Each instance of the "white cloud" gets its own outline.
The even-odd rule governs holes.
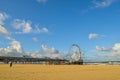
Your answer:
[[[0,36],[1,36],[8,40],[16,40],[10,36],[12,34],[2,25],[0,25]]]
[[[35,28],[33,32],[36,33],[48,33],[49,31],[46,27],[40,28],[37,26],[35,26]]]
[[[0,48],[0,56],[22,56],[23,50],[21,45],[20,42],[19,42],[15,40],[13,40],[10,45],[11,46],[9,46],[5,48]]]
[[[98,0],[94,0],[92,1],[95,6],[92,8],[103,8],[108,7],[113,4],[116,0],[104,0],[100,1]]]
[[[2,36],[6,38],[8,38],[10,34],[10,33],[5,27],[4,25],[3,27],[5,19],[9,17],[8,16],[6,13],[0,13],[0,36]]]
[[[44,58],[46,57],[55,59],[56,58],[65,59],[67,55],[67,54],[60,52],[53,47],[49,47],[45,45],[42,45],[41,48],[43,48],[39,51],[28,52],[27,54],[33,57]]]
[[[120,43],[115,43],[113,47],[112,48],[102,47],[96,46],[96,50],[102,52],[103,51],[115,53],[115,52],[120,52]],[[120,53],[119,53],[119,54],[120,54]]]
[[[81,11],[81,14],[84,14],[94,9],[99,8],[103,8],[110,7],[113,3],[117,1],[118,0],[91,0],[91,1],[93,5],[94,6],[90,6],[89,4],[88,8]]]
[[[102,37],[105,37],[105,35],[95,34],[97,33],[92,33],[90,34],[89,34],[88,38],[91,39]]]
[[[0,13],[0,25],[4,25],[4,20],[9,17],[8,16],[6,13]]]
[[[113,52],[112,50],[111,56],[115,57],[119,57],[120,59],[120,43],[115,43],[113,47],[112,48]]]
[[[42,32],[48,33],[48,29],[46,28],[42,28],[41,31]]]
[[[9,34],[9,33],[6,28],[2,25],[0,25],[0,35],[4,36],[8,36]]]
[[[8,16],[6,13],[0,13],[0,36],[1,36],[9,40],[16,40],[9,35],[11,35],[11,31],[10,33],[5,27],[4,24],[4,20],[9,17]]]
[[[29,22],[27,22],[26,21],[25,26],[23,30],[24,33],[29,33],[32,29],[32,28]]]
[[[113,49],[114,50],[120,50],[120,43],[115,43]]]
[[[89,37],[87,38],[91,39],[96,38],[100,35],[93,33],[89,34]]]
[[[46,0],[37,0],[37,2],[42,3],[46,3],[48,1]]]
[[[95,56],[93,57],[97,59],[98,58],[101,58],[98,60],[102,59],[100,60],[112,60],[110,61],[115,60],[120,60],[120,43],[115,43],[113,47],[112,48],[102,47],[96,46],[96,50],[98,54],[97,54],[96,58]],[[105,54],[100,54],[98,53],[102,53],[101,52]]]
[[[47,53],[59,53],[57,49],[56,51],[56,49],[52,47],[52,48],[47,47],[49,46],[43,45],[41,47],[43,51],[45,51]]]
[[[28,33],[26,34],[31,33],[48,33],[49,32],[47,28],[43,27],[44,28],[39,28],[38,26],[34,26],[32,27],[31,21],[27,21],[18,19],[15,19],[12,23],[12,25],[14,29],[18,30],[18,31],[14,33],[19,34],[24,34]]]
[[[111,51],[111,48],[102,47],[96,46],[96,50],[99,51]]]
[[[12,25],[16,30],[20,30],[20,32],[15,32],[18,33],[30,33],[32,29],[31,23],[28,21],[17,19],[15,19],[12,24]]]
[[[34,38],[31,39],[36,43],[40,42],[39,41],[35,36]]]
[[[22,46],[21,46],[20,42],[19,42],[15,40],[11,42],[11,47],[10,45],[11,48],[16,50],[16,52],[21,53],[23,52]]]

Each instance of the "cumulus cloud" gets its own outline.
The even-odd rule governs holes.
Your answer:
[[[15,40],[13,40],[12,42],[11,40],[10,46],[9,46],[5,48],[0,48],[0,56],[16,56],[14,57],[22,56],[23,50],[21,45],[20,42],[19,42]]]
[[[113,4],[116,0],[104,0],[100,1],[98,0],[94,0],[92,1],[95,6],[92,8],[103,8],[108,7]]]
[[[36,0],[37,2],[42,3],[46,3],[48,1],[46,0]]]
[[[111,51],[111,48],[102,47],[96,46],[96,50],[99,51]]]
[[[1,36],[9,40],[14,40],[11,36],[10,38],[11,33],[8,31],[4,25],[4,22],[7,17],[8,19],[8,15],[5,13],[0,13],[0,36]]]
[[[26,53],[29,55],[36,58],[36,57],[39,58],[47,58],[45,57],[54,59],[57,58],[64,59],[67,55],[67,54],[60,52],[53,47],[49,47],[45,45],[42,45],[41,48],[42,49],[38,51],[28,52]]]
[[[97,56],[96,57],[101,59],[104,60],[120,60],[120,43],[115,43],[113,47],[112,48],[102,47],[96,46],[96,50],[98,54]],[[103,52],[105,54],[99,54],[99,53]],[[94,57],[95,59],[95,56]]]
[[[115,43],[113,47],[112,48],[102,47],[96,46],[96,50],[99,51],[106,51],[109,52],[107,51],[115,52],[119,52],[120,50],[120,43]]]
[[[67,55],[67,54],[60,52],[53,47],[49,47],[45,45],[43,45],[41,46],[41,50],[29,52],[24,52],[24,51],[20,43],[21,42],[19,42],[15,40],[13,41],[11,41],[10,46],[9,46],[5,48],[0,48],[0,56],[7,56],[22,57],[24,55],[25,55],[36,58],[50,58],[54,59],[58,58],[61,59],[65,59]]]
[[[0,13],[0,25],[4,25],[4,20],[9,17],[8,16],[6,13]]]
[[[111,56],[115,57],[119,57],[120,60],[120,43],[115,43],[113,47],[112,48],[113,52],[112,50]]]
[[[65,59],[67,55],[67,54],[60,52],[54,48],[53,47],[49,47],[44,45],[41,46],[42,49],[37,51],[25,52],[24,52],[20,43],[21,42],[16,41],[12,41],[10,46],[9,46],[5,48],[0,48],[0,56],[7,56],[22,57],[24,55],[26,55],[30,57],[37,58],[45,58],[58,59],[58,58],[61,59]]]
[[[11,47],[10,45],[11,48],[16,50],[16,52],[21,53],[23,52],[22,46],[21,46],[20,42],[14,40],[14,41],[11,42]]]
[[[1,36],[8,40],[15,40],[15,39],[11,37],[11,33],[2,25],[0,25],[0,36]]]
[[[0,13],[0,36],[1,36],[8,40],[15,40],[15,39],[11,37],[11,32],[8,31],[4,25],[5,18],[6,20],[9,16],[5,13]]]
[[[2,25],[0,25],[0,35],[4,36],[8,36],[9,34],[8,30]]]
[[[113,49],[114,50],[120,50],[120,43],[115,43]]]
[[[20,30],[22,32],[16,32],[19,33],[30,33],[32,29],[31,25],[32,24],[28,21],[17,19],[15,19],[12,24],[12,25],[16,30]]]
[[[41,47],[43,51],[47,52],[48,53],[59,53],[58,50],[57,51],[54,47],[50,48],[48,46],[44,45],[41,46]]]
[[[32,26],[32,25],[31,21],[28,21],[19,19],[15,19],[12,23],[13,28],[19,31],[15,32],[17,34],[24,34],[28,33],[26,34],[31,33],[48,33],[48,29],[44,27],[42,28],[37,27],[39,26]]]
[[[105,35],[95,34],[97,33],[92,33],[90,34],[89,34],[88,38],[91,39],[102,37],[105,37]]]

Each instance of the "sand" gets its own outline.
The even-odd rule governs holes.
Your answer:
[[[11,68],[10,69],[9,64],[0,64],[0,80],[120,80],[120,66],[118,65],[47,65],[31,64],[13,64],[13,67]]]

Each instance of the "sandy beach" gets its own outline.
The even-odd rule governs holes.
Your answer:
[[[11,68],[10,69],[9,64],[0,64],[0,80],[120,80],[120,66],[118,65],[47,65],[31,64],[13,64],[13,67]]]

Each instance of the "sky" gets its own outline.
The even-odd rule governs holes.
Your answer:
[[[0,56],[18,56],[27,55],[33,57],[46,57],[57,58],[55,57],[61,58],[65,58],[69,54],[68,51],[72,44],[76,44],[79,45],[82,53],[82,57],[84,61],[120,61],[120,35],[119,37],[120,31],[120,0],[11,0],[13,1],[7,0],[0,0]]]

